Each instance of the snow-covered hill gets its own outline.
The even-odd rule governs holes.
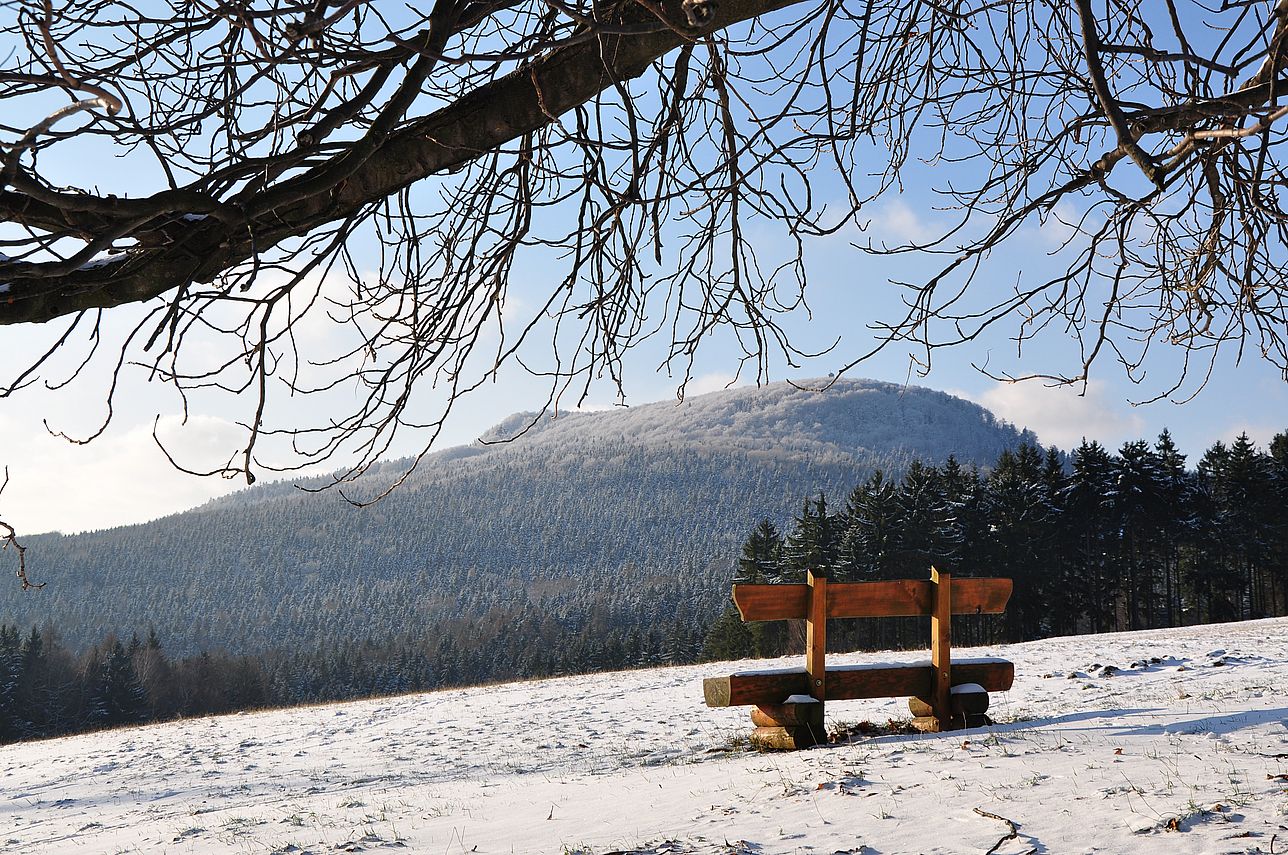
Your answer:
[[[304,492],[289,483],[259,485],[189,512],[141,525],[66,537],[53,535],[24,538],[31,575],[50,584],[35,598],[15,586],[0,586],[0,622],[27,627],[51,620],[70,647],[98,643],[109,631],[126,638],[154,627],[171,654],[223,648],[235,651],[298,650],[417,632],[452,635],[455,620],[484,621],[492,609],[529,610],[575,626],[597,612],[626,639],[685,620],[691,630],[719,610],[736,555],[751,529],[764,517],[785,526],[806,498],[824,492],[836,505],[876,468],[898,476],[913,459],[939,463],[953,453],[963,465],[991,466],[1003,450],[1036,438],[999,421],[976,404],[928,389],[848,379],[820,392],[782,384],[725,391],[615,411],[543,417],[516,441],[430,454],[403,486],[373,508],[353,508],[338,491]],[[349,493],[376,492],[411,463],[389,463]],[[520,413],[488,432],[491,438],[511,438],[534,418]],[[507,677],[525,673],[520,657],[509,655],[493,673]]]
[[[786,754],[756,754],[733,745],[749,726],[746,709],[710,710],[701,705],[700,679],[741,665],[723,664],[593,675],[175,723],[0,748],[0,851],[19,853],[310,853],[403,851],[421,853],[721,853],[725,855],[829,853],[1270,853],[1288,849],[1288,618],[1247,623],[1059,639],[971,651],[959,655],[1004,655],[1018,666],[1014,689],[994,699],[995,727],[937,735],[887,736]],[[903,700],[831,703],[831,723],[907,716]],[[880,654],[835,656],[836,662],[892,658]]]

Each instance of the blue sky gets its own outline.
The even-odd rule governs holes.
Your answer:
[[[78,435],[90,431],[105,409],[92,382],[55,392],[36,386],[0,403],[0,463],[8,466],[12,483],[0,498],[0,516],[26,532],[53,530],[75,531],[141,521],[174,512],[244,485],[240,482],[188,476],[173,470],[152,441],[153,424],[182,461],[199,468],[221,463],[239,448],[235,401],[196,397],[187,425],[180,427],[181,401],[171,389],[144,382],[140,371],[131,371],[122,386],[112,427],[94,443],[81,447],[50,436],[44,425]],[[1166,426],[1193,461],[1211,442],[1246,432],[1263,444],[1276,432],[1288,430],[1288,384],[1279,370],[1250,353],[1236,366],[1232,349],[1219,359],[1204,389],[1183,404],[1172,398],[1134,407],[1169,387],[1181,356],[1165,346],[1152,351],[1144,384],[1134,385],[1111,360],[1098,364],[1086,388],[1050,387],[1037,380],[1007,385],[988,378],[977,366],[1002,374],[1076,371],[1076,349],[1058,329],[1017,352],[1009,323],[951,351],[940,352],[926,377],[917,372],[909,348],[891,347],[848,374],[941,389],[977,401],[1009,421],[1033,429],[1043,441],[1069,448],[1085,436],[1112,447],[1131,439],[1153,438]],[[877,258],[855,249],[855,241],[897,244],[924,239],[950,219],[931,190],[943,177],[928,167],[911,170],[902,195],[883,197],[868,209],[869,226],[811,242],[807,252],[811,317],[800,311],[784,321],[805,351],[839,341],[834,350],[793,370],[780,359],[771,360],[770,380],[824,377],[871,347],[873,320],[890,320],[898,310],[901,292],[890,280],[924,280],[943,259],[912,254]],[[436,447],[466,443],[512,412],[536,408],[546,400],[549,386],[514,367],[458,405]],[[1056,222],[1032,228],[990,260],[974,286],[985,294],[1051,271],[1058,260],[1051,257],[1067,232]],[[128,191],[149,186],[149,171],[115,158],[112,150],[73,143],[47,157],[70,185],[112,184]],[[625,380],[627,405],[674,398],[680,375],[660,370],[665,342],[653,341],[630,354]],[[695,361],[690,396],[735,382],[739,355],[727,336],[717,336]],[[18,364],[49,338],[52,328],[0,328],[0,350],[7,365]],[[554,270],[536,262],[525,269],[508,308],[517,316],[558,279]],[[325,415],[321,403],[293,399],[282,403],[303,419]],[[600,383],[585,403],[592,408],[619,404],[614,389]],[[110,320],[118,331],[140,315],[135,307],[113,311]],[[763,226],[755,241],[771,254],[781,235]],[[304,331],[322,344],[335,333],[322,324]],[[420,437],[409,436],[395,451],[409,454],[420,448]],[[841,193],[819,174],[816,191]],[[1176,398],[1189,398],[1196,384],[1190,382]]]
[[[196,409],[186,426],[179,428],[180,401],[170,389],[146,382],[134,371],[123,388],[110,431],[89,446],[76,446],[47,435],[43,421],[57,429],[82,433],[100,417],[104,407],[91,391],[71,393],[32,388],[0,404],[0,442],[12,481],[0,502],[3,517],[26,532],[52,530],[75,531],[136,522],[175,512],[245,485],[241,482],[189,476],[172,470],[152,440],[153,422],[160,416],[158,429],[176,455],[194,467],[222,462],[239,447],[227,402]],[[1003,385],[984,376],[971,363],[1007,371],[1071,369],[1060,341],[1038,342],[1017,359],[1007,328],[939,356],[927,377],[912,371],[908,349],[884,351],[849,375],[931,387],[975,400],[1003,418],[1034,430],[1043,441],[1069,448],[1085,435],[1113,448],[1127,440],[1153,437],[1168,426],[1183,450],[1195,458],[1215,440],[1232,438],[1244,430],[1261,443],[1288,427],[1288,387],[1274,367],[1250,357],[1238,366],[1223,358],[1204,389],[1188,403],[1131,404],[1158,391],[1130,384],[1112,362],[1103,364],[1082,395],[1067,387],[1053,388],[1036,381]],[[788,321],[801,346],[841,339],[835,352],[793,371],[780,363],[772,369],[772,380],[827,376],[870,342],[867,323],[894,308],[898,294],[888,278],[913,278],[929,269],[928,261],[910,255],[878,260],[857,252],[844,238],[833,238],[811,252],[809,297],[814,317],[794,316]],[[466,443],[510,413],[541,406],[548,386],[512,369],[459,404],[436,447]],[[680,377],[658,371],[662,351],[659,343],[642,346],[627,363],[627,404],[674,399]],[[877,206],[869,233],[908,238],[929,227],[932,217],[901,198]],[[734,381],[738,354],[724,342],[700,355],[688,395],[716,390]],[[30,353],[50,330],[32,327],[0,330],[8,354]],[[613,389],[600,385],[586,402],[592,408],[617,405]],[[1151,378],[1174,370],[1174,354],[1159,350],[1151,367]],[[1034,236],[1035,258],[1016,260],[1042,264],[1041,239]],[[416,451],[418,438],[409,436],[399,451]],[[316,415],[306,401],[299,404],[301,416]]]

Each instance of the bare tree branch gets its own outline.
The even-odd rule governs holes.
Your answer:
[[[627,354],[655,337],[666,369],[686,383],[698,354],[718,340],[738,347],[738,368],[763,379],[776,364],[798,365],[837,345],[802,347],[787,331],[787,316],[808,311],[808,258],[818,239],[843,233],[858,253],[914,258],[922,274],[899,282],[906,306],[894,315],[865,318],[875,341],[840,356],[845,372],[886,348],[906,348],[924,371],[941,351],[1005,329],[1020,356],[1038,338],[1074,338],[1078,356],[1065,366],[985,368],[992,376],[1082,383],[1105,362],[1140,382],[1150,353],[1173,349],[1184,367],[1145,394],[1190,396],[1223,351],[1264,360],[1288,373],[1288,213],[1283,205],[1288,73],[1288,0],[1040,3],[990,0],[437,0],[426,11],[348,0],[297,5],[271,0],[234,4],[163,0],[152,15],[116,0],[27,1],[4,31],[20,47],[0,75],[0,324],[35,324],[65,318],[48,347],[0,382],[0,398],[44,382],[63,389],[99,377],[110,421],[121,373],[139,370],[195,399],[221,394],[238,406],[245,437],[217,466],[177,465],[223,477],[349,461],[341,480],[357,478],[410,431],[429,449],[455,401],[514,366],[549,384],[548,405],[584,398],[599,379],[622,386]],[[899,245],[862,232],[911,186],[935,191],[940,229]],[[1006,262],[1038,230],[1059,236],[1048,264],[1017,278]],[[322,420],[303,424],[292,404],[305,395],[324,402]],[[76,170],[106,153],[129,169]],[[145,303],[127,331],[113,328],[131,303]]]

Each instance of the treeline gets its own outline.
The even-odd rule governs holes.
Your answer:
[[[1231,444],[1215,443],[1192,470],[1165,430],[1155,443],[1129,441],[1113,455],[1096,442],[1084,442],[1069,455],[1028,445],[1003,453],[990,471],[962,467],[951,457],[942,468],[914,463],[900,481],[876,473],[852,491],[842,508],[833,510],[824,496],[806,501],[785,537],[768,520],[759,525],[743,546],[736,582],[803,581],[805,568],[819,568],[838,580],[925,578],[931,563],[956,575],[1011,577],[1016,586],[1004,617],[962,619],[957,634],[965,641],[1017,641],[1049,636],[1227,621],[1288,614],[1288,433],[1278,434],[1263,453],[1244,434]],[[794,646],[792,628],[784,624],[742,624],[731,606],[719,616],[704,643],[704,658],[779,655]],[[838,647],[924,647],[928,634],[918,619],[838,622],[828,635]]]
[[[548,676],[692,662],[699,651],[709,615],[689,613],[682,605],[670,621],[649,629],[627,628],[604,608],[566,622],[529,610],[496,610],[483,621],[464,621],[429,635],[331,645],[306,651],[276,651],[238,656],[221,651],[171,658],[154,630],[124,642],[112,635],[76,654],[66,648],[52,625],[21,632],[17,626],[0,625],[0,744],[146,722]]]
[[[177,660],[168,659],[155,633],[141,641],[136,635],[126,645],[113,636],[75,655],[63,646],[51,626],[22,634],[17,627],[0,625],[0,743],[64,734],[181,716],[234,711],[265,705],[269,696],[263,674],[249,658],[205,654]]]
[[[1288,434],[1280,434],[1263,453],[1246,437],[1210,448],[1192,469],[1165,432],[1156,443],[1128,442],[1115,454],[1088,442],[1069,454],[1024,445],[1001,454],[990,471],[948,460],[940,467],[913,462],[899,479],[873,473],[836,508],[823,496],[806,501],[785,532],[766,520],[753,530],[737,561],[690,559],[665,572],[631,563],[571,575],[547,567],[506,574],[463,568],[386,580],[360,574],[351,600],[308,598],[313,607],[351,619],[338,630],[307,644],[288,642],[257,649],[228,625],[237,611],[217,617],[221,649],[193,655],[167,652],[164,629],[123,640],[111,635],[85,647],[65,643],[56,620],[28,630],[0,624],[0,743],[132,723],[539,677],[787,652],[802,643],[797,628],[786,623],[742,624],[727,603],[730,574],[740,581],[798,581],[810,567],[841,580],[924,578],[931,563],[960,576],[1007,576],[1016,586],[1005,616],[959,617],[954,636],[964,644],[1288,614]],[[834,649],[926,647],[925,619],[837,621],[828,634]],[[366,611],[362,592],[435,617],[402,621],[399,630]],[[693,547],[676,537],[669,549],[680,555]]]

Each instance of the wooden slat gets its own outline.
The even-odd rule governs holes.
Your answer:
[[[829,582],[828,618],[919,616],[932,614],[932,583],[928,580],[893,580],[874,582]],[[742,584],[733,586],[733,599],[744,621],[804,619],[808,608],[810,588],[803,584]],[[953,581],[953,614],[999,614],[1004,612],[1012,591],[1013,581],[1003,578],[958,578]]]
[[[892,580],[875,582],[835,583],[830,590],[829,615],[834,618],[865,617],[892,617],[929,615],[931,607],[931,588],[928,580]]]
[[[809,598],[809,587],[804,584],[740,584],[733,586],[733,600],[740,613],[744,622],[794,619],[804,619],[808,608]]]
[[[890,697],[931,697],[935,672],[930,665],[921,664],[854,668],[838,667],[826,669],[827,701]],[[808,694],[808,676],[803,670],[750,673],[704,679],[704,694],[707,705],[713,707],[783,704],[791,694]],[[1014,680],[1014,664],[1003,660],[973,661],[967,660],[952,665],[952,684],[978,683],[988,692],[1009,690]]]
[[[808,694],[808,675],[803,671],[773,672],[758,674],[736,674],[731,676],[706,678],[703,682],[704,697],[707,706],[716,707],[751,705],[782,705],[790,695]]]
[[[1009,578],[972,578],[954,577],[952,581],[952,614],[999,614],[1004,613],[1013,589],[1013,580]]]

